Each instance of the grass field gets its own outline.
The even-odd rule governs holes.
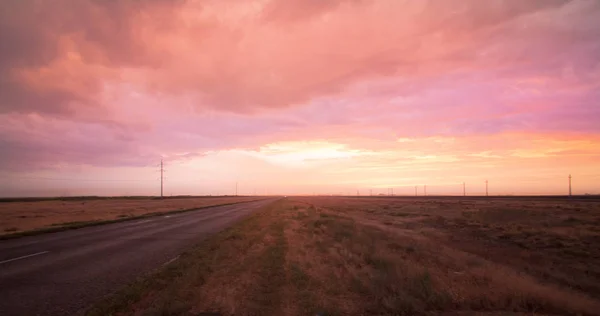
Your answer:
[[[89,315],[195,315],[205,312],[216,312],[226,315],[403,315],[473,315],[533,315],[598,315],[600,310],[600,203],[596,200],[578,201],[551,199],[430,199],[311,197],[290,197],[276,202],[234,226],[201,243],[164,268],[124,289],[90,309]]]
[[[237,202],[257,200],[257,197],[210,197],[188,198],[173,198],[161,199],[146,197],[127,198],[81,198],[38,200],[34,199],[28,200],[7,200],[0,203],[0,236],[10,234],[39,230],[82,225],[103,221],[117,220],[136,217],[149,214],[183,210]]]

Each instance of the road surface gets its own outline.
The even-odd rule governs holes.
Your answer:
[[[161,266],[173,259],[186,249],[203,238],[222,229],[261,207],[273,202],[273,199],[231,205],[214,207],[183,213],[148,218],[54,233],[0,241],[0,316],[20,315],[70,315],[80,312],[91,304],[141,275]]]

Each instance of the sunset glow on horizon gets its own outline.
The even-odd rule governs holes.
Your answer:
[[[573,194],[600,194],[600,2],[593,0],[490,0],[406,1],[402,0],[344,1],[241,0],[55,1],[7,0],[0,2],[0,170],[0,196],[121,195],[159,195],[159,164],[162,158],[166,166],[165,194],[217,195],[234,193],[237,182],[240,194],[387,194],[392,187],[397,195],[423,194],[425,184],[429,195],[462,195],[465,182],[468,194],[485,195],[485,180],[489,181],[490,194],[568,194],[568,175],[573,175]]]

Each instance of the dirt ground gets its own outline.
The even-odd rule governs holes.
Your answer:
[[[67,200],[27,201],[5,202],[0,203],[0,235],[66,225],[83,222],[110,220],[138,216],[151,213],[181,210],[244,201],[256,200],[256,197],[203,197],[199,198],[170,198],[166,199],[146,198],[120,199],[95,199]]]
[[[281,200],[199,245],[159,272],[125,289],[110,300],[102,302],[91,311],[90,315],[197,315],[204,312],[215,312],[225,315],[392,315],[600,315],[600,201],[585,201],[537,199],[424,199],[325,197],[290,197]]]

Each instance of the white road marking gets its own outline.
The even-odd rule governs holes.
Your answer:
[[[142,221],[133,223],[129,226],[135,225],[142,224],[142,223],[151,222],[151,220],[144,220]]]
[[[173,262],[179,258],[179,255],[175,257],[168,261],[163,264],[163,266],[165,266]]]
[[[2,261],[0,261],[0,264],[2,264],[10,262],[27,258],[43,254],[50,252],[48,251],[42,251],[44,252],[40,252],[28,255],[15,258]]]

